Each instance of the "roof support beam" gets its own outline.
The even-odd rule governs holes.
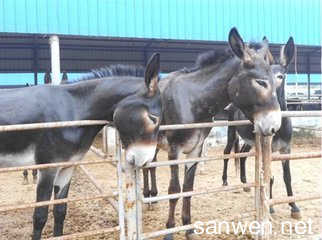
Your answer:
[[[54,35],[49,38],[49,42],[51,51],[51,64],[52,80],[52,84],[55,85],[59,85],[61,81],[60,76],[60,54],[59,39],[57,35]]]
[[[35,34],[33,44],[33,64],[34,80],[34,85],[38,85],[38,56],[37,41],[37,37]]]

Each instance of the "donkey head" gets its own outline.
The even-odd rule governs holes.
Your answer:
[[[135,166],[142,166],[146,163],[152,161],[154,157],[156,148],[162,109],[161,108],[161,98],[158,86],[160,63],[160,54],[155,54],[150,58],[145,71],[145,83],[142,91],[137,94],[127,97],[118,104],[114,113],[113,120],[116,127],[119,132],[121,140],[126,152],[126,161]]]
[[[280,107],[278,103],[276,92],[276,86],[273,80],[273,75],[269,61],[267,61],[268,57],[268,42],[265,38],[261,44],[254,44],[246,45],[235,28],[230,31],[229,38],[229,44],[234,55],[239,59],[240,63],[239,68],[229,82],[228,91],[229,96],[234,105],[241,109],[248,119],[254,122],[255,130],[256,132],[260,132],[265,135],[270,135],[275,133],[280,128],[281,122],[281,116]]]
[[[291,61],[294,55],[295,49],[294,41],[292,37],[290,37],[285,45],[281,47],[279,63],[273,63],[273,65],[271,66],[273,74],[277,89],[279,89],[284,83],[289,64]]]

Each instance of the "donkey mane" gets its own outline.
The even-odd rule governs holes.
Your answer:
[[[115,65],[106,66],[96,69],[92,69],[91,72],[87,73],[83,76],[69,83],[75,83],[73,82],[83,81],[101,78],[117,76],[127,76],[140,77],[144,77],[145,69],[143,66],[129,65],[117,64]]]
[[[233,57],[233,55],[230,49],[221,49],[217,50],[213,50],[209,51],[199,54],[197,58],[195,63],[195,67],[202,68],[215,64],[222,63],[229,59]]]

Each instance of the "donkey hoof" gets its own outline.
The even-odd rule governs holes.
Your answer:
[[[293,212],[292,210],[291,214],[291,218],[298,220],[300,220],[302,218],[301,213],[300,211]]]
[[[275,214],[275,211],[273,207],[270,207],[269,211],[270,209],[270,214],[273,215]]]
[[[244,187],[243,190],[245,192],[251,192],[251,188],[249,187]]]
[[[163,240],[173,240],[173,234],[168,234],[164,236]]]

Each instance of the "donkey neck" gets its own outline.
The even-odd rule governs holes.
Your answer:
[[[102,120],[113,121],[113,114],[117,104],[123,99],[128,96],[134,94],[138,92],[143,83],[142,78],[132,77],[111,77],[94,80],[89,80],[70,85],[66,85],[67,91],[71,94],[74,104],[77,109],[77,119]]]
[[[276,91],[279,104],[282,111],[287,111],[287,105],[285,95],[285,80],[284,80],[281,85],[277,90],[278,91]]]
[[[197,98],[195,102],[199,114],[208,120],[207,118],[211,118],[213,116],[217,113],[223,110],[231,101],[228,94],[228,85],[231,79],[236,73],[240,66],[240,60],[233,58],[228,60],[223,63],[201,69],[196,72],[196,81],[200,82],[200,93]]]

